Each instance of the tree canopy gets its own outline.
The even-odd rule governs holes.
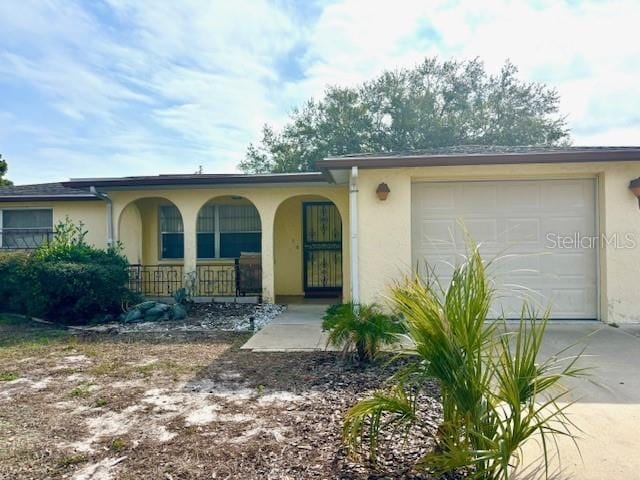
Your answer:
[[[0,187],[2,186],[6,186],[13,185],[13,183],[9,180],[3,177],[5,176],[8,169],[8,166],[6,161],[2,159],[2,155],[0,153]]]
[[[462,61],[440,61],[434,58],[428,58],[414,68],[389,71],[372,80],[354,87],[329,87],[321,100],[310,100],[301,108],[294,109],[287,124],[279,131],[268,125],[263,126],[262,137],[257,144],[250,144],[240,167],[246,173],[314,171],[316,161],[331,155],[416,150],[461,145],[557,145],[569,142],[569,133],[564,116],[559,113],[559,96],[556,90],[539,83],[519,80],[517,67],[507,61],[498,74],[488,74],[481,60]]]

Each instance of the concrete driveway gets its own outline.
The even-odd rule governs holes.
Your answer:
[[[569,417],[583,432],[577,432],[580,438],[576,441],[581,452],[579,454],[570,438],[561,438],[559,442],[561,457],[552,459],[552,478],[592,480],[615,479],[640,479],[640,324],[616,328],[593,322],[563,322],[549,325],[543,354],[551,354],[577,342],[577,349],[586,347],[583,365],[593,367],[590,380],[572,381],[567,384],[574,389],[568,401],[576,401],[568,410]],[[538,457],[540,452],[539,446],[530,442],[524,452],[527,463]],[[541,478],[539,469],[535,475],[520,474],[517,478]]]
[[[553,458],[550,478],[592,480],[617,479],[640,479],[640,324],[615,328],[596,322],[566,322],[549,322],[542,356],[550,355],[572,345],[576,345],[566,355],[570,355],[585,347],[585,355],[582,365],[592,367],[591,377],[587,380],[571,381],[567,386],[575,388],[566,401],[575,401],[568,411],[570,417],[581,430],[577,442],[580,454],[570,439],[559,438],[561,459]],[[326,337],[321,330],[321,318],[327,305],[290,305],[285,313],[250,339],[242,348],[257,351],[310,351],[324,349]],[[540,457],[539,445],[531,441],[524,450],[525,465]],[[545,478],[542,469],[530,468],[522,470],[515,478]]]

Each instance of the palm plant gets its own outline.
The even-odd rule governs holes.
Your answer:
[[[464,467],[472,471],[472,478],[488,480],[507,480],[521,459],[521,448],[525,442],[535,436],[539,436],[544,453],[543,459],[547,476],[549,439],[558,435],[572,436],[572,425],[565,412],[570,403],[561,403],[568,391],[560,386],[561,379],[585,375],[584,369],[576,368],[576,361],[582,354],[564,359],[557,355],[543,362],[538,360],[547,322],[547,314],[537,318],[534,312],[524,306],[518,327],[512,332],[507,331],[505,321],[487,321],[493,291],[486,272],[488,264],[483,261],[477,248],[471,245],[467,260],[455,269],[451,283],[445,292],[432,275],[430,282],[413,278],[393,288],[392,301],[405,320],[413,347],[405,352],[413,355],[414,362],[391,378],[393,387],[355,405],[348,411],[344,425],[343,436],[352,453],[357,453],[362,442],[368,444],[370,459],[375,460],[379,436],[382,429],[402,426],[408,432],[411,427],[421,428],[417,397],[428,379],[437,379],[440,385],[443,409],[443,421],[438,430],[437,448],[419,460],[416,467],[441,475]]]
[[[398,341],[398,335],[405,332],[404,325],[397,317],[385,314],[378,305],[356,305],[352,303],[331,306],[324,315],[322,329],[329,332],[327,345],[331,345],[342,349],[345,355],[355,353],[360,362],[367,362],[372,360],[379,352],[382,346],[394,344]]]

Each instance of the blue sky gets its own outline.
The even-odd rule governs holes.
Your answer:
[[[640,145],[640,44],[637,31],[640,20],[640,4],[637,0],[603,1],[523,1],[489,0],[464,2],[448,0],[375,2],[370,0],[301,1],[119,0],[76,1],[64,0],[21,0],[0,2],[0,152],[10,162],[10,178],[17,183],[56,181],[76,177],[195,172],[200,164],[206,172],[234,172],[249,142],[257,140],[264,122],[282,126],[292,108],[312,96],[319,97],[327,84],[351,85],[372,77],[384,70],[414,65],[426,56],[465,59],[480,57],[493,72],[508,58],[520,68],[522,78],[545,82],[558,88],[575,145]]]

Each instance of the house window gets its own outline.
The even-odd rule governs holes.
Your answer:
[[[216,258],[216,238],[217,208],[213,205],[207,204],[200,210],[197,221],[197,258],[202,259]]]
[[[242,252],[249,252],[256,253],[261,251],[261,227],[260,218],[256,208],[252,205],[220,205],[208,204],[203,207],[199,213],[197,225],[197,250],[199,259],[224,258],[238,258]]]
[[[181,215],[177,207],[173,205],[164,205],[159,207],[160,239],[160,247],[161,259],[182,259],[184,256],[184,244],[183,223]]]
[[[5,209],[0,211],[0,247],[7,249],[34,249],[50,239],[53,234],[53,213],[52,209]]]

